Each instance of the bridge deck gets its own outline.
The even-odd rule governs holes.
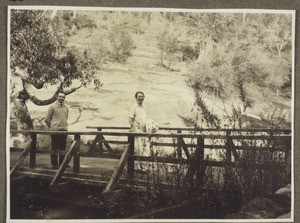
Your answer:
[[[112,174],[110,175],[97,175],[93,174],[83,173],[73,174],[71,167],[64,172],[64,173],[59,183],[69,183],[83,185],[106,187],[110,179]],[[45,180],[50,182],[54,177],[57,171],[49,168],[34,168],[24,167],[18,170],[18,175],[22,177]],[[121,188],[128,188],[128,187],[132,188],[133,186],[136,188],[144,188],[145,186],[149,186],[149,182],[147,181],[145,175],[136,173],[140,176],[137,177],[139,178],[134,180],[134,184],[132,184],[124,177],[120,177],[118,181],[118,187]],[[168,188],[168,184],[161,182],[161,186]],[[12,178],[10,182],[14,182],[14,179],[18,180],[18,178]]]
[[[107,183],[109,179],[109,176],[105,175],[98,175],[83,173],[74,174],[70,168],[64,172],[64,174],[61,180],[62,182],[66,182],[82,184],[87,185],[102,186],[106,186]],[[51,181],[54,177],[56,173],[57,170],[55,170],[48,168],[27,168],[25,167],[21,169],[17,172],[22,176],[23,176],[31,178],[42,179]]]

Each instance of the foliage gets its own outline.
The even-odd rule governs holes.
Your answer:
[[[66,10],[68,11],[59,11],[57,12],[57,16],[61,18],[60,21],[60,26],[63,27],[65,34],[69,36],[74,35],[76,32],[76,30],[80,30],[85,28],[90,29],[95,29],[98,27],[97,26],[94,20],[89,18],[87,15],[83,15],[76,12],[77,11],[72,11]]]
[[[193,127],[196,129],[198,129],[206,127],[211,127],[220,128],[221,120],[213,111],[209,109],[204,100],[203,96],[199,90],[195,89],[194,88],[195,96],[195,106],[192,110],[195,115],[195,117],[193,117],[178,115],[182,120],[185,125],[189,127]]]
[[[64,51],[66,43],[62,32],[54,32],[54,28],[58,23],[58,18],[51,20],[41,11],[35,11],[13,10],[11,16],[11,53],[10,57],[12,74],[18,68],[25,71],[26,73],[23,78],[24,81],[32,84],[38,89],[42,88],[47,80],[51,80],[56,83],[60,74],[57,70],[59,52]]]
[[[181,119],[183,122],[185,126],[195,128],[195,129],[200,128],[198,121],[198,119],[195,119],[191,117],[187,117],[179,115],[178,115]]]
[[[47,12],[39,11],[33,11],[17,10],[12,11],[11,26],[11,67],[12,73],[16,74],[16,70],[20,69],[24,71],[24,74],[21,79],[26,83],[34,85],[36,88],[41,89],[47,84],[54,85],[62,82],[62,88],[71,86],[73,80],[79,80],[85,87],[95,75],[100,66],[100,64],[93,58],[88,50],[82,52],[74,48],[67,47],[66,39],[63,30],[60,30],[59,26],[60,18],[58,17],[50,18]]]
[[[260,151],[256,149],[246,149],[254,146],[259,147],[260,142],[256,141],[252,142],[243,141],[241,142],[245,149],[239,153],[239,160],[237,166],[237,174],[241,187],[243,191],[243,196],[244,200],[248,200],[258,196],[274,193],[277,189],[282,187],[289,183],[291,174],[290,165],[292,165],[288,162],[285,162],[285,158],[288,154],[281,151]],[[288,145],[281,141],[264,140],[263,145],[267,146],[268,145],[279,147],[280,146],[287,147]],[[288,150],[291,148],[285,148]]]
[[[97,28],[96,22],[91,19],[90,19],[85,15],[80,15],[82,16],[77,16],[75,20],[74,19],[74,24],[75,24],[78,30],[85,28],[89,28],[94,29],[92,28]]]
[[[236,94],[241,93],[241,88],[251,84],[271,89],[275,93],[279,95],[283,87],[288,85],[290,73],[291,45],[291,28],[290,17],[287,15],[275,15],[265,14],[255,17],[250,14],[244,14],[242,21],[238,15],[215,14],[201,14],[195,15],[191,13],[184,16],[191,28],[189,32],[190,36],[198,37],[199,55],[196,65],[194,62],[190,68],[190,78],[188,82],[192,87],[196,86],[203,91],[211,93],[218,97],[225,98],[229,96],[234,92]],[[198,33],[194,28],[202,31]],[[250,106],[251,100],[246,103]]]
[[[83,50],[79,50],[73,47],[67,46],[67,35],[65,35],[68,30],[63,24],[62,18],[53,11],[23,10],[11,10],[11,23],[10,66],[12,78],[11,90],[12,104],[13,102],[12,110],[15,116],[19,128],[24,129],[33,129],[32,121],[26,103],[29,100],[38,105],[48,105],[56,100],[57,91],[63,91],[67,94],[74,92],[82,86],[86,87],[87,85],[92,84],[97,88],[101,86],[101,82],[96,76],[97,72],[101,69],[101,64],[94,56],[91,50],[87,49]],[[50,85],[57,86],[57,90],[47,99],[42,100],[34,93],[33,89],[45,89]]]
[[[193,46],[186,42],[182,42],[179,50],[182,54],[182,61],[189,61],[187,62],[193,61],[197,59],[199,55],[199,52],[196,46]]]
[[[220,125],[220,120],[213,112],[209,110],[200,94],[196,90],[195,97],[195,102],[198,107],[201,111],[203,118],[206,122],[207,126],[210,126],[218,128]]]
[[[264,126],[268,126],[269,128],[276,129],[281,129],[279,128],[287,129],[291,128],[291,124],[290,123],[286,121],[286,114],[283,113],[279,110],[275,109],[273,112],[269,113],[266,115],[260,115],[263,123],[264,123]]]
[[[115,62],[122,63],[126,63],[127,59],[133,54],[131,53],[135,46],[132,38],[129,34],[129,32],[120,26],[116,24],[111,30],[109,36],[110,41],[112,46],[111,57]]]
[[[160,53],[159,58],[160,62],[159,62],[161,66],[166,68],[169,70],[173,67],[176,61],[177,63],[179,56],[179,52],[180,46],[179,41],[176,35],[175,34],[169,31],[165,30],[163,32],[158,35],[158,46]]]

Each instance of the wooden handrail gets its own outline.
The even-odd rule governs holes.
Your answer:
[[[227,132],[225,131],[238,132],[282,132],[289,133],[292,131],[289,129],[276,129],[258,128],[244,129],[224,128],[217,129],[215,128],[200,128],[180,127],[159,127],[159,130],[172,130],[191,131],[222,131]],[[122,130],[126,130],[130,129],[130,127],[126,127],[122,126],[123,127],[111,126],[86,126],[87,129],[101,129]]]
[[[254,146],[239,146],[235,145],[235,149],[238,150],[250,150],[255,151],[253,150],[260,151],[284,151],[292,149],[289,146],[285,147],[278,147]],[[83,157],[93,157],[106,158],[119,159],[121,155],[122,154],[103,154],[95,152],[80,152],[80,156]],[[36,154],[49,154],[62,155],[66,155],[68,151],[56,151],[40,149],[36,149]],[[206,149],[213,149],[215,150],[226,149],[226,145],[209,145],[205,144],[204,147]],[[159,143],[153,142],[152,145],[155,146],[173,147],[174,148],[177,146],[172,143]],[[13,149],[13,152],[22,152],[25,150],[22,148],[10,148]],[[195,148],[198,146],[195,144],[186,144],[187,147],[191,148]]]
[[[198,132],[196,133],[189,133],[191,134],[185,133],[141,133],[119,132],[103,132],[103,130],[100,134],[99,131],[86,132],[84,131],[51,131],[31,130],[12,130],[9,132],[13,133],[17,133],[26,134],[31,133],[40,134],[53,135],[51,134],[63,135],[67,134],[68,135],[74,135],[78,134],[83,135],[97,135],[102,134],[100,135],[119,136],[131,136],[152,137],[173,138],[179,136],[185,138],[193,138],[199,136],[200,136],[204,138],[215,139],[227,139],[227,135],[223,135],[203,134]],[[286,137],[291,137],[288,135],[279,135],[273,136],[263,135],[257,136],[249,135],[251,136],[245,135],[231,135],[233,136],[229,136],[233,139],[263,139],[280,138],[284,139]]]

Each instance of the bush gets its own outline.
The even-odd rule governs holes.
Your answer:
[[[85,28],[89,28],[94,29],[92,28],[97,28],[97,26],[93,20],[92,19],[88,19],[87,16],[77,16],[77,18],[75,18],[74,23],[79,31],[80,29]]]
[[[134,43],[132,38],[126,30],[119,26],[114,26],[116,27],[113,27],[109,35],[110,41],[112,46],[111,57],[113,61],[120,63],[125,63],[130,56],[132,55],[132,51],[135,47]]]
[[[180,48],[179,41],[177,37],[171,33],[167,31],[163,31],[158,37],[158,47],[160,51],[160,57],[159,55],[160,62],[160,66],[164,67],[169,70],[171,70],[171,67],[181,58],[179,48]]]
[[[199,50],[197,48],[185,43],[180,46],[180,51],[182,54],[182,61],[193,61],[197,59],[199,55]]]
[[[254,197],[262,196],[267,194],[274,193],[275,190],[290,182],[289,174],[286,173],[286,169],[281,166],[276,166],[276,160],[280,159],[279,155],[271,155],[269,152],[261,154],[254,151],[250,151],[244,154],[242,159],[240,163],[243,167],[238,172],[241,188],[242,186],[244,200],[249,200]],[[262,160],[260,164],[266,167],[262,169],[253,169],[253,163],[258,162],[258,160]]]

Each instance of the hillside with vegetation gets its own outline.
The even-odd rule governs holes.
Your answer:
[[[251,127],[290,128],[292,99],[292,30],[291,15],[285,14],[227,13],[163,12],[56,11],[46,15],[56,19],[57,32],[63,35],[67,48],[90,57],[92,61],[81,64],[82,73],[68,82],[68,86],[77,90],[68,95],[66,102],[70,109],[70,130],[85,130],[85,126],[91,125],[114,126],[128,126],[128,109],[134,101],[134,93],[140,89],[146,93],[145,104],[149,118],[157,122],[159,126],[183,126],[187,125],[199,127]],[[29,99],[26,103],[34,126],[43,124],[43,118],[47,108]],[[31,91],[40,99],[50,97],[57,88],[57,83],[48,81],[42,89],[31,87]],[[75,53],[68,57],[68,66],[78,59]],[[86,69],[92,74],[83,78]],[[73,71],[80,70],[75,63]],[[93,81],[83,81],[94,77]]]

